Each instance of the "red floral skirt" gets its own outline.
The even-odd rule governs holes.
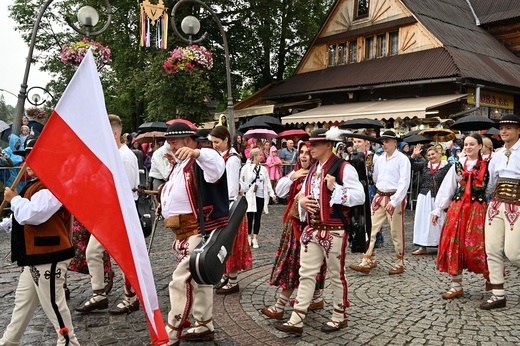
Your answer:
[[[226,263],[226,273],[237,272],[243,270],[248,270],[252,269],[252,254],[250,245],[247,240],[248,234],[248,229],[247,216],[244,216],[242,223],[240,225],[232,247],[232,252]]]
[[[88,230],[78,221],[74,219],[73,227],[72,240],[72,244],[75,252],[75,256],[72,259],[69,265],[69,270],[76,272],[85,274],[89,274],[89,271],[86,259],[86,249],[90,238],[90,234]],[[103,259],[104,265],[104,272],[107,273],[112,271],[110,257],[108,253],[104,251]]]
[[[486,279],[490,278],[486,259],[484,227],[487,207],[487,203],[472,202],[467,210],[466,215],[462,207],[463,203],[460,199],[459,201],[454,201],[450,204],[441,233],[437,259],[437,269],[442,272],[445,272],[451,275],[458,275],[462,274],[463,268],[475,273],[482,274]]]

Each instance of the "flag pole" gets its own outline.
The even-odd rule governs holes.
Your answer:
[[[26,162],[24,162],[18,174],[15,179],[10,188],[13,190],[16,188],[24,174],[26,172],[27,166]],[[1,204],[0,207],[0,214],[2,213],[4,209],[7,204],[7,201],[4,199]]]

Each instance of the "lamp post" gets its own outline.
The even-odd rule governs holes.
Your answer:
[[[217,24],[223,39],[223,44],[225,53],[227,88],[227,99],[228,119],[229,129],[232,137],[234,136],[235,128],[235,123],[233,109],[233,101],[231,85],[230,70],[230,61],[229,52],[226,34],[220,20],[214,11],[205,3],[199,0],[180,0],[174,6],[171,13],[171,21],[173,29],[176,35],[190,45],[200,42],[206,38],[208,32],[205,32],[198,40],[193,40],[192,36],[197,34],[200,29],[200,22],[195,16],[188,16],[182,20],[181,25],[182,30],[189,38],[185,38],[178,30],[175,23],[175,13],[180,6],[185,3],[194,3],[199,5],[206,9],[210,13]]]
[[[19,134],[20,128],[21,127],[25,101],[27,97],[27,85],[29,73],[32,61],[33,54],[36,41],[36,37],[39,26],[44,13],[54,0],[47,0],[41,7],[33,26],[28,55],[26,61],[26,66],[23,79],[20,90],[18,94],[18,100],[12,128],[12,133]],[[105,31],[110,23],[112,12],[109,0],[104,0],[108,15],[107,24],[100,30],[89,35],[99,34]],[[90,28],[96,25],[95,24],[93,18],[87,22],[82,22],[80,18],[77,19],[86,27],[91,26],[87,30],[90,34]],[[68,18],[66,18],[67,23],[77,32],[84,34],[69,22]],[[97,19],[99,17],[96,11],[96,13]]]

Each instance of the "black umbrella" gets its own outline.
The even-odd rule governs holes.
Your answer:
[[[357,118],[359,119],[354,119],[346,121],[340,124],[339,127],[342,128],[358,129],[363,128],[375,128],[379,129],[384,127],[384,124],[377,120],[365,118]]]
[[[29,122],[28,126],[34,131],[34,135],[37,136],[40,134],[43,129],[44,125],[34,120],[29,120]],[[8,137],[11,133],[12,126],[12,122],[8,128],[3,131],[2,130],[1,139],[4,141],[8,142]]]
[[[433,141],[433,139],[429,137],[416,134],[403,138],[404,141],[410,144],[427,144]]]
[[[459,119],[449,128],[462,131],[472,131],[485,130],[490,128],[494,126],[495,122],[487,117],[475,115],[469,115],[471,116],[466,116]]]
[[[157,131],[162,132],[166,132],[168,127],[167,123],[161,122],[145,122],[138,127],[138,133],[141,134],[143,133]]]
[[[274,117],[266,115],[260,115],[262,116],[257,116],[244,124],[240,126],[239,130],[245,132],[251,129],[270,129],[275,131],[279,131],[283,129],[283,125],[281,124],[280,120]]]
[[[484,134],[484,135],[491,136],[496,135],[500,135],[500,130],[496,129],[498,128],[492,127],[488,129]]]
[[[418,130],[414,130],[409,132],[402,136],[403,140],[407,141],[406,140],[406,138],[414,135],[419,135],[417,134],[423,130],[420,129]]]

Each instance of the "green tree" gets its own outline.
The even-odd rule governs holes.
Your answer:
[[[167,51],[139,46],[139,1],[112,1],[113,9],[112,24],[106,32],[95,39],[111,48],[112,60],[101,72],[108,112],[121,115],[126,131],[135,130],[141,122],[152,120],[166,120],[176,117],[185,117],[197,123],[208,121],[211,117],[204,102],[207,97],[218,102],[222,110],[227,104],[226,72],[221,35],[213,19],[204,11],[190,5],[184,6],[177,12],[178,22],[186,15],[192,13],[201,18],[202,31],[208,32],[208,39],[201,43],[214,53],[214,67],[210,72],[178,73],[170,76],[162,69],[162,64],[167,55]],[[326,16],[332,0],[269,0],[238,1],[224,0],[216,0],[208,2],[211,7],[218,10],[228,38],[231,58],[233,98],[251,93],[270,83],[287,77],[295,67]],[[88,5],[104,10],[104,0],[91,0],[79,2],[75,0],[62,0],[54,2],[46,12],[39,29],[34,60],[42,63],[42,69],[52,75],[52,80],[46,87],[59,99],[76,68],[62,64],[59,57],[62,45],[79,41],[82,37],[70,29],[63,20],[64,16],[74,17],[80,6]],[[29,42],[35,15],[45,0],[15,0],[13,5],[9,7],[11,16],[17,24],[15,29],[20,32],[25,41]],[[173,34],[173,30],[169,27],[168,48],[187,45]],[[164,4],[171,10],[176,0],[165,0]],[[106,22],[106,16],[100,10],[100,25]]]
[[[12,121],[14,114],[14,107],[5,103],[4,95],[0,95],[0,120],[5,121],[3,122],[9,123]]]

